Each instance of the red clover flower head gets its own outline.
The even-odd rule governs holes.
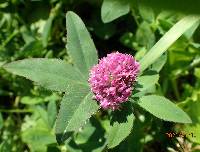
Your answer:
[[[88,79],[91,89],[91,91],[95,94],[95,98],[99,103],[100,101],[100,106],[104,109],[110,109],[114,110],[119,108],[120,104],[127,101],[132,92],[132,86],[139,72],[139,64],[134,58],[132,55],[124,54],[117,52],[109,54],[105,57],[100,60],[99,59],[99,64],[96,65],[91,69],[90,74],[89,81]]]

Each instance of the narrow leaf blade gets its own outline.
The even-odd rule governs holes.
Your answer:
[[[145,70],[145,69],[156,61],[156,59],[160,57],[175,41],[184,33],[194,25],[198,23],[200,18],[199,16],[190,15],[185,17],[178,22],[162,37],[148,52],[144,57],[140,60],[141,72]]]
[[[80,86],[72,86],[62,99],[60,108],[58,116],[56,122],[56,131],[57,139],[59,142],[63,142],[67,137],[64,136],[69,132],[78,131],[85,123],[91,116],[93,114],[97,111],[99,107],[96,102],[92,100],[92,95],[88,87]]]
[[[54,17],[52,16],[50,16],[46,22],[43,29],[42,36],[42,42],[44,47],[46,47],[47,46],[49,37],[51,32],[52,24]]]
[[[57,112],[56,106],[56,102],[53,100],[49,102],[48,105],[47,110],[48,118],[48,122],[51,128],[53,128],[56,118]]]
[[[151,68],[150,69],[157,72],[158,74],[160,71],[164,66],[167,61],[167,54],[165,53],[162,55],[153,63]]]
[[[72,58],[75,65],[85,76],[88,76],[89,71],[93,65],[97,64],[98,60],[97,51],[93,42],[88,31],[87,30],[83,22],[76,14],[72,12],[68,12],[66,15],[67,36],[67,50],[69,54]]]
[[[117,112],[116,119],[118,120],[114,120],[114,121],[110,128],[107,139],[108,144],[108,148],[112,148],[116,146],[122,142],[131,132],[133,125],[134,120],[135,118],[132,112],[131,106],[129,105],[128,104],[127,109],[123,110],[124,111]]]
[[[46,88],[52,90],[61,91],[65,91],[71,86],[69,85],[80,84],[87,85],[87,83],[85,83],[85,79],[81,76],[81,74],[76,68],[69,64],[68,64],[64,61],[56,59],[34,58],[36,59],[26,59],[13,62],[4,65],[3,68],[9,72],[10,72],[14,74],[25,77],[33,81]]]

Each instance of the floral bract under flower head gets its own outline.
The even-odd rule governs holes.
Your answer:
[[[102,58],[97,65],[92,68],[91,71],[89,81],[91,87],[91,91],[95,94],[95,99],[100,102],[100,106],[105,109],[110,109],[114,110],[119,108],[120,103],[126,102],[131,94],[132,90],[132,86],[134,82],[139,71],[139,63],[135,60],[133,56],[126,54],[124,54],[117,52],[109,54],[108,53],[107,57]]]

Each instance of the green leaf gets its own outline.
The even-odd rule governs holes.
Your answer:
[[[136,41],[137,41],[139,45],[145,46],[148,50],[149,49],[154,45],[155,41],[155,36],[150,26],[147,22],[142,22],[139,26],[138,30],[136,32]]]
[[[56,140],[54,135],[48,130],[46,130],[42,128],[41,129],[39,128],[32,128],[28,129],[22,133],[22,136],[23,142],[28,143],[30,149],[32,149],[34,151],[46,151],[47,145],[51,144],[56,143]]]
[[[187,138],[191,139],[190,140],[190,141],[200,144],[200,124],[198,123],[193,125],[188,125],[184,126],[184,131],[186,134]]]
[[[56,59],[49,59],[41,58],[39,59],[26,59],[13,62],[4,65],[3,68],[7,70],[7,71],[20,76],[26,77],[26,78],[31,80],[48,89],[52,90],[61,91],[65,91],[72,85],[77,84],[84,85],[88,86],[82,75],[76,68],[69,64],[68,64],[64,61]]]
[[[47,110],[48,118],[48,122],[51,127],[52,128],[53,128],[56,118],[57,113],[56,102],[53,100],[49,102],[48,105]]]
[[[51,31],[52,24],[54,17],[55,16],[50,16],[47,20],[44,26],[42,34],[42,42],[44,47],[46,47],[48,43],[49,36]]]
[[[152,8],[144,5],[139,5],[139,12],[142,18],[149,23],[153,23],[155,20],[155,16]]]
[[[74,139],[77,144],[82,144],[87,143],[87,142],[91,137],[93,133],[94,133],[96,128],[89,122],[87,122],[85,126],[80,130],[82,131],[79,131],[75,138],[76,139]]]
[[[93,42],[90,36],[90,35],[81,19],[74,13],[72,12],[68,12],[66,15],[67,36],[67,51],[72,58],[75,65],[87,78],[89,71],[93,65],[97,64],[98,60],[97,51]]]
[[[195,68],[194,70],[194,74],[196,78],[200,79],[200,68]]]
[[[108,143],[108,148],[112,148],[120,144],[131,132],[133,125],[134,120],[135,118],[132,112],[131,106],[129,105],[127,105],[126,109],[124,109],[121,111],[116,111],[115,116],[117,118],[114,118],[113,123],[112,123],[108,133],[107,141]]]
[[[132,97],[138,97],[144,94],[157,83],[159,79],[159,75],[157,73],[153,73],[149,72],[144,75],[138,77],[137,79],[137,83],[136,87],[134,91],[136,91],[136,93],[134,93]]]
[[[181,132],[185,132],[187,138],[189,138],[191,142],[199,143],[200,145],[200,104],[199,100],[200,98],[199,93],[200,95],[200,91],[199,89],[195,90],[196,89],[190,86],[184,89],[187,91],[186,95],[187,97],[185,101],[179,103],[178,105],[182,108],[188,113],[192,120],[192,124],[189,124],[185,125],[181,128]],[[191,92],[190,94],[188,91],[189,89]],[[198,83],[197,81],[196,83]],[[192,96],[191,94],[192,92]]]
[[[66,136],[65,135],[69,132],[78,131],[86,122],[91,116],[93,114],[97,111],[99,107],[96,102],[92,100],[92,94],[90,93],[90,89],[87,87],[74,86],[70,88],[63,98],[61,102],[59,113],[56,122],[56,130],[57,140],[58,142],[62,142],[64,141]]]
[[[197,29],[199,25],[199,22],[195,22],[197,23],[195,24],[184,33],[184,35],[187,39],[191,39],[191,38]]]
[[[180,12],[186,14],[200,14],[199,8],[198,6],[200,5],[200,1],[198,0],[192,0],[194,1],[188,0],[184,0],[184,3],[179,3],[182,1],[178,0],[169,0],[165,1],[155,0],[141,0],[137,2],[141,4],[142,5],[144,5],[150,7],[154,9],[158,12],[165,10],[170,11],[174,13],[175,12],[179,13]]]
[[[37,56],[41,56],[41,53],[42,55],[45,51],[42,45],[41,41],[37,40],[32,40],[34,41],[29,41],[31,42],[27,43],[24,45],[19,53],[19,56],[22,57],[27,57],[32,56],[30,57]]]
[[[110,22],[121,16],[125,15],[126,14],[130,11],[130,7],[129,2],[128,0],[104,0],[101,8],[101,17],[103,22],[106,23]]]
[[[4,128],[3,127],[4,122],[1,112],[0,114],[0,129]]]
[[[56,141],[54,135],[49,132],[49,130],[46,130],[42,128],[41,129],[39,128],[30,128],[32,129],[28,129],[24,132],[23,132],[22,136],[23,134],[23,140],[25,140],[25,141],[30,143],[33,142],[31,143],[43,144],[41,145],[45,144],[49,144],[57,142]]]
[[[67,149],[69,149],[71,151],[79,151],[77,150],[84,152],[102,152],[103,150],[107,145],[106,141],[105,143],[104,132],[105,132],[103,128],[101,126],[100,122],[93,117],[91,117],[90,121],[81,129],[79,131],[72,140],[67,143]]]
[[[192,122],[189,116],[181,109],[173,103],[164,97],[155,95],[147,95],[149,96],[145,96],[141,97],[137,103],[139,105],[146,110],[155,116],[161,119],[168,121],[170,121],[182,123],[190,123]]]
[[[20,101],[22,104],[32,105],[40,103],[45,102],[43,98],[39,97],[29,96],[23,96]]]
[[[12,147],[11,146],[8,142],[7,140],[3,140],[5,141],[1,142],[0,147],[0,152],[6,152],[11,151]]]
[[[188,96],[187,99],[184,101],[179,103],[178,105],[182,108],[188,113],[191,118],[193,123],[190,125],[196,125],[194,124],[200,123],[200,104],[198,96],[199,92],[194,89],[195,88],[190,87],[190,89],[192,89],[193,96],[192,94],[191,96],[189,92],[187,95]],[[187,89],[189,89],[188,87]]]
[[[119,147],[119,151],[122,152],[141,152],[143,151],[143,147],[144,143],[148,142],[145,138],[145,132],[146,126],[150,125],[145,122],[141,122],[141,120],[139,119],[135,119],[134,121],[133,128],[131,133],[127,138],[127,140],[122,143]],[[142,116],[141,114],[140,116]]]
[[[178,22],[167,32],[166,33],[156,44],[152,47],[144,57],[140,60],[141,72],[145,70],[145,69],[156,61],[156,59],[160,57],[175,41],[184,33],[194,25],[198,23],[196,22],[199,22],[199,16],[190,15],[185,17]]]
[[[31,149],[31,151],[47,151],[44,149],[47,149],[47,145],[51,144],[56,143],[56,138],[53,132],[53,130],[49,130],[48,126],[45,124],[47,123],[42,120],[44,119],[39,117],[34,118],[37,120],[30,119],[26,120],[27,117],[25,117],[25,122],[22,127],[21,135],[22,141],[28,145],[29,149]],[[35,111],[36,114],[38,114],[38,111]],[[32,117],[33,119],[33,116]]]
[[[167,54],[165,53],[162,55],[153,63],[151,68],[150,69],[159,73],[161,69],[162,69],[165,64],[167,60]]]
[[[0,61],[0,67],[2,67],[5,63],[5,62]]]
[[[140,91],[144,91],[148,89],[157,83],[159,79],[159,75],[156,73],[154,73],[150,71],[149,72],[145,72],[147,73],[143,75],[139,77],[138,77],[137,81],[140,87],[137,89]]]

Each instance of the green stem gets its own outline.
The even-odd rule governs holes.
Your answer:
[[[3,48],[16,36],[19,32],[19,30],[15,30],[3,43],[1,47]]]
[[[172,79],[171,81],[172,83],[172,87],[177,100],[179,101],[180,100],[180,96],[177,85],[176,79]]]

